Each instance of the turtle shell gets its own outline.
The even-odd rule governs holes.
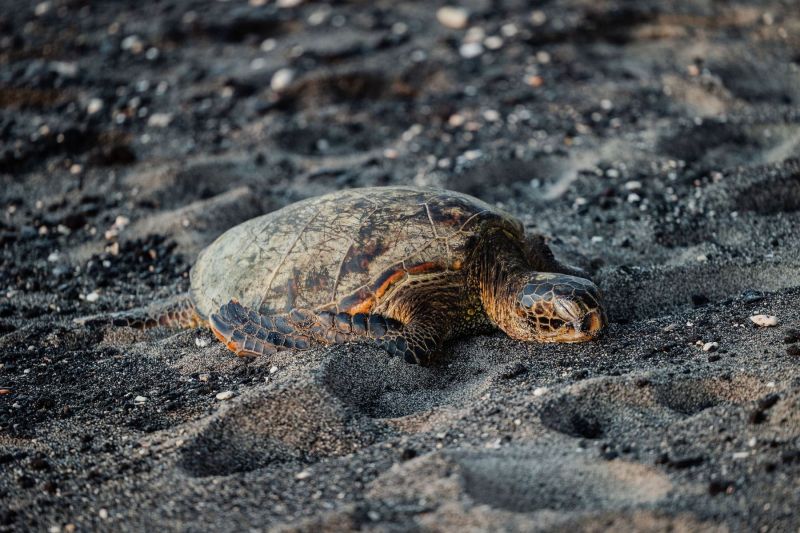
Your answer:
[[[375,187],[345,190],[301,201],[237,225],[224,233],[201,253],[191,272],[191,292],[198,311],[206,318],[232,299],[266,314],[286,311],[292,308],[330,309],[352,312],[367,312],[378,303],[389,287],[410,273],[461,269],[472,237],[488,226],[499,226],[522,239],[522,224],[510,215],[473,197],[451,191],[408,187]]]

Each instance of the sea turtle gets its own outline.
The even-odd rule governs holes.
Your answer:
[[[298,202],[230,228],[200,254],[191,272],[190,303],[176,307],[161,317],[160,324],[194,326],[205,322],[236,355],[256,356],[286,349],[304,350],[314,345],[360,341],[370,342],[412,363],[427,364],[448,339],[499,329],[517,340],[548,342],[579,342],[595,338],[607,323],[598,288],[578,271],[557,261],[541,236],[525,236],[520,220],[476,198],[448,190],[393,186],[349,189]]]

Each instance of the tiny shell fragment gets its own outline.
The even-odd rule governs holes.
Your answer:
[[[777,326],[779,322],[777,316],[759,314],[761,315],[754,315],[749,317],[752,322],[761,327],[770,327]]]

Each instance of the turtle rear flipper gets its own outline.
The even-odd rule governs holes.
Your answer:
[[[109,326],[128,327],[142,330],[160,327],[175,329],[188,329],[203,326],[205,322],[196,311],[191,299],[187,294],[156,302],[147,306],[120,312],[94,315],[75,319],[76,324],[91,326]]]
[[[302,350],[310,348],[309,338],[300,334],[300,324],[284,315],[267,316],[259,314],[244,307],[235,300],[231,300],[228,304],[221,306],[219,312],[211,315],[208,323],[216,337],[238,356],[255,356],[272,354],[278,351],[292,348]]]

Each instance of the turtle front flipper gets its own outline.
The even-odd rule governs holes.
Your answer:
[[[287,314],[266,316],[245,307],[234,300],[220,307],[219,312],[211,315],[209,322],[213,332],[231,351],[240,356],[253,356],[266,355],[287,349],[305,350],[311,347],[312,343],[327,344],[368,341],[377,345],[391,355],[401,356],[409,363],[427,363],[436,344],[434,333],[424,328],[404,325],[400,322],[377,314],[334,312],[296,309]]]

